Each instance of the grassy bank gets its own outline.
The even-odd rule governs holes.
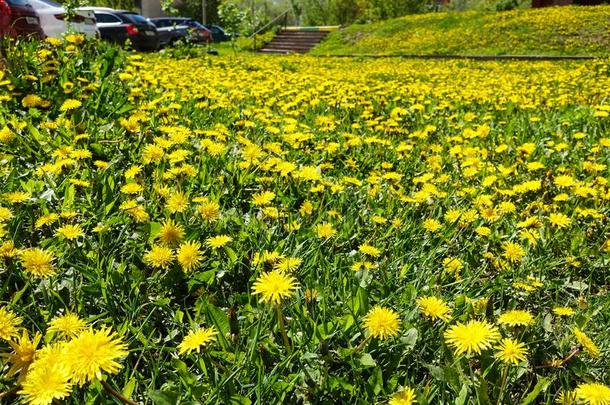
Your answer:
[[[583,7],[573,6],[539,9],[524,9],[505,12],[486,13],[482,12],[442,13],[415,15],[369,24],[354,25],[330,34],[324,42],[314,49],[314,54],[397,54],[404,53],[427,54],[475,54],[498,55],[505,54],[608,55],[610,46],[610,34],[607,29],[610,16],[610,6]]]

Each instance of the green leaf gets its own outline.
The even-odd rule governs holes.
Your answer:
[[[136,385],[136,381],[134,377],[132,377],[123,388],[122,393],[126,398],[131,399],[134,390]]]
[[[158,390],[158,391],[148,391],[148,397],[152,400],[155,405],[174,405],[178,404],[179,394],[175,392],[169,391],[163,391]]]
[[[462,386],[458,396],[455,401],[455,405],[464,405],[466,402],[468,395],[468,386],[465,382]]]
[[[219,341],[223,348],[227,348],[229,345],[226,336],[229,332],[229,320],[227,314],[222,310],[213,305],[208,303],[206,306],[206,312],[209,322],[215,326],[218,331],[217,337]]]
[[[369,353],[363,353],[359,360],[360,364],[363,368],[366,368],[378,366],[376,362]]]
[[[523,400],[519,405],[527,405],[533,403],[541,392],[545,391],[553,380],[552,378],[547,378],[543,377],[538,382],[534,388]]]

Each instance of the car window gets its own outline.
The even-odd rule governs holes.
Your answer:
[[[95,12],[95,16],[98,23],[113,23],[122,22],[119,18],[111,14]]]
[[[62,5],[58,3],[51,0],[39,0],[38,3],[43,3],[51,7],[56,7],[58,8],[63,7]]]
[[[30,5],[36,9],[45,9],[52,8],[54,7],[44,2],[37,0],[27,0],[27,1]]]
[[[7,3],[12,6],[24,6],[29,3],[26,1],[28,0],[7,0]]]
[[[167,27],[168,25],[168,21],[166,20],[151,20],[151,21],[155,26],[160,28],[163,27]]]
[[[136,13],[122,13],[132,20],[137,23],[148,24],[148,20],[144,17]]]
[[[188,20],[186,23],[188,26],[197,28],[202,29],[200,28],[205,28],[204,26],[197,21],[195,20]]]

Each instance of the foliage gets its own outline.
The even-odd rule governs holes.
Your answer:
[[[313,51],[318,54],[397,54],[401,53],[414,54],[562,54],[581,54],[608,55],[610,40],[606,27],[606,22],[610,16],[610,6],[581,7],[577,6],[558,7],[539,9],[521,9],[504,12],[488,12],[472,11],[461,13],[448,12],[416,15],[363,25],[353,25],[338,32],[332,33]]]
[[[140,403],[314,403],[523,404],[563,402],[585,404],[608,395],[610,352],[609,321],[610,202],[609,73],[606,61],[557,63],[374,60],[238,55],[176,59],[166,54],[126,54],[107,45],[70,35],[65,41],[9,44],[0,87],[0,226],[0,351],[3,355],[2,400],[34,402],[39,388],[45,388],[50,397],[74,404],[109,402],[108,395],[128,397]]]

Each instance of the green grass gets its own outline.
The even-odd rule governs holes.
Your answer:
[[[583,7],[573,6],[536,9],[522,9],[505,12],[492,12],[472,11],[460,13],[438,13],[410,16],[367,24],[356,24],[331,34],[311,52],[318,55],[333,54],[475,54],[491,55],[514,54],[582,55],[610,55],[610,35],[607,22],[610,18],[610,6]]]

